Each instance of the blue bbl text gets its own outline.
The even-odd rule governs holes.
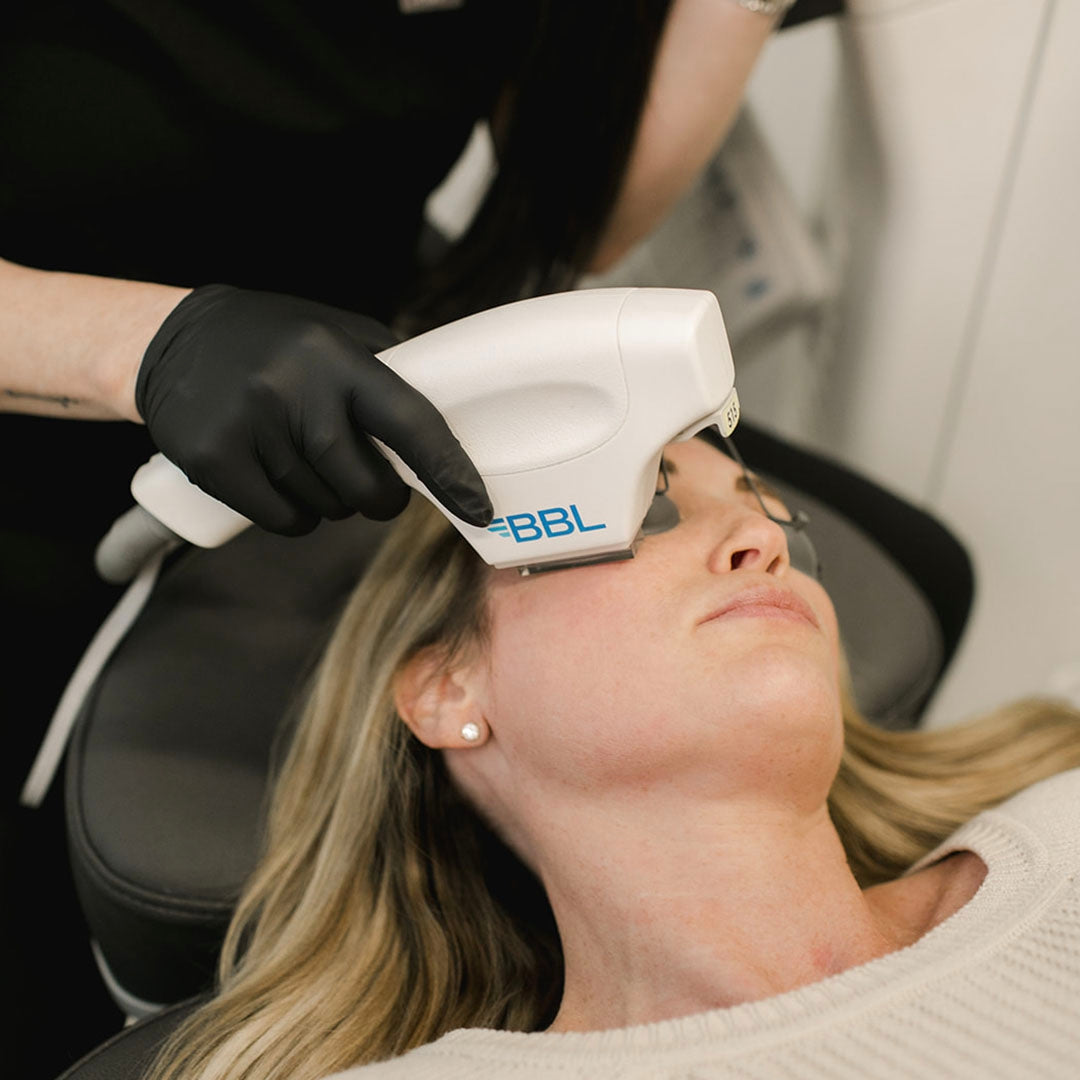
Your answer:
[[[517,543],[569,535],[575,532],[586,532],[607,528],[605,523],[585,525],[576,504],[571,504],[568,508],[556,507],[538,510],[534,513],[520,513],[494,519],[487,530],[505,536],[512,536]]]

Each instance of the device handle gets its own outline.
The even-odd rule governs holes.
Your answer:
[[[131,482],[131,490],[138,504],[173,534],[199,547],[214,548],[222,545],[251,525],[250,520],[192,483],[180,468],[162,454],[158,452],[137,470]]]

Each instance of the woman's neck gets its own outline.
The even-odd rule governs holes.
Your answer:
[[[566,965],[565,994],[552,1031],[590,1031],[637,1025],[763,999],[812,983],[913,943],[944,917],[943,898],[962,899],[959,891],[946,892],[950,877],[940,863],[908,878],[862,890],[855,881],[825,805],[808,817],[759,807],[666,816],[653,800],[636,803],[648,815],[635,815],[632,804],[607,815],[594,811],[549,832],[539,865],[559,925]]]

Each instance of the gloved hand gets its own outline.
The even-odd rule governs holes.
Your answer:
[[[199,487],[269,531],[295,536],[311,531],[322,517],[338,519],[357,511],[380,521],[395,516],[406,506],[411,491],[366,436],[372,434],[400,455],[445,507],[471,524],[485,526],[493,511],[480,477],[436,408],[372,354],[396,342],[389,330],[371,318],[294,297],[212,285],[195,289],[169,314],[146,350],[136,379],[135,402],[155,445]]]

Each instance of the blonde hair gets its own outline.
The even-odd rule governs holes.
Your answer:
[[[562,960],[556,929],[540,884],[488,829],[447,779],[441,757],[416,741],[393,708],[393,680],[405,662],[427,647],[440,648],[448,663],[487,641],[486,568],[442,516],[417,497],[394,529],[348,603],[324,657],[271,798],[263,856],[239,901],[221,953],[218,995],[189,1018],[166,1044],[152,1073],[154,1080],[315,1080],[335,1071],[403,1053],[460,1026],[538,1030],[553,1019],[562,990]],[[893,879],[974,815],[1040,779],[1080,764],[1080,713],[1063,705],[1030,700],[946,730],[896,732],[878,728],[863,719],[845,694],[845,746],[828,804],[855,878],[862,887]]]

